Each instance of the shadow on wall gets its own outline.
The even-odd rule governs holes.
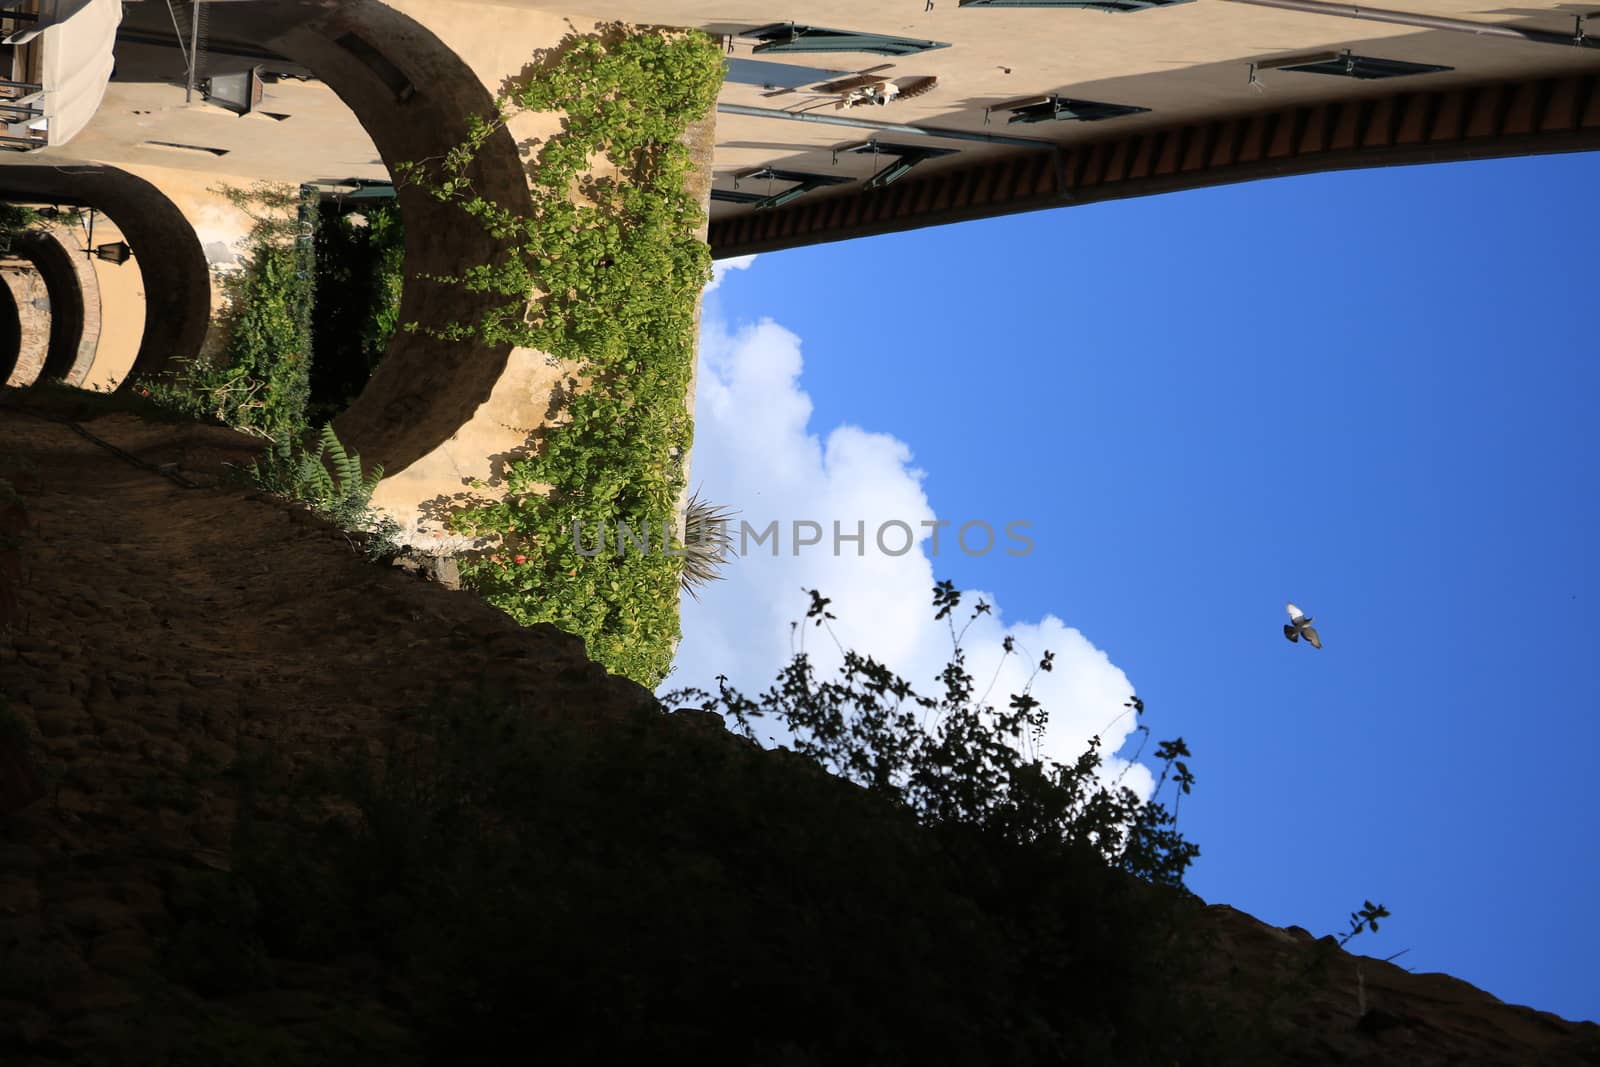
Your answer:
[[[447,528],[451,520],[463,512],[491,505],[507,489],[513,466],[538,452],[547,438],[568,420],[563,415],[566,404],[580,386],[580,378],[565,368],[558,368],[551,381],[542,423],[535,427],[524,427],[525,436],[517,448],[488,456],[489,474],[483,483],[497,492],[487,493],[478,488],[473,479],[463,478],[461,491],[450,494],[440,494],[420,502],[419,513],[422,519],[441,528]],[[463,541],[475,543],[475,539],[464,536]]]
[[[150,182],[112,166],[74,163],[69,166],[0,165],[0,199],[87,206],[110,217],[124,235],[143,272],[147,305],[143,332],[133,374],[156,374],[175,360],[191,359],[199,352],[211,311],[210,282],[206,260],[191,225],[174,203]]]

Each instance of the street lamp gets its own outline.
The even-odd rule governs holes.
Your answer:
[[[132,257],[131,247],[125,242],[119,241],[93,247],[93,255],[99,259],[120,265]]]

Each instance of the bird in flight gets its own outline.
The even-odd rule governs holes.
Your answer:
[[[1314,619],[1305,615],[1294,603],[1288,603],[1286,609],[1291,621],[1283,626],[1285,637],[1292,642],[1298,642],[1302,636],[1314,648],[1320,649],[1322,645],[1317,631],[1310,625]]]

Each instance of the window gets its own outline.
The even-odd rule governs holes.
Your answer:
[[[1282,70],[1343,76],[1366,80],[1448,71],[1455,69],[1449,66],[1415,63],[1354,55],[1347,51],[1342,54],[1316,61],[1280,67]]]
[[[743,32],[740,36],[758,39],[762,42],[754,47],[754,53],[801,52],[856,52],[895,56],[909,55],[932,49],[950,47],[947,43],[818,27],[793,23],[778,23]]]
[[[845,76],[849,72],[738,58],[731,58],[726,61],[727,71],[726,80],[730,82],[758,85],[767,90],[795,89]]]
[[[1168,6],[1178,3],[1190,2],[1190,0],[960,0],[960,7],[1029,8],[1068,8],[1091,9],[1115,13]]]
[[[1149,108],[1131,105],[1124,105],[1053,96],[1034,101],[1004,106],[1013,113],[1007,123],[1031,123],[1068,120],[1097,121],[1133,114],[1148,112]]]
[[[746,205],[759,203],[768,198],[762,194],[738,190],[729,190],[713,188],[710,193],[710,200]]]

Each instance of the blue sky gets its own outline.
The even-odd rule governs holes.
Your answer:
[[[930,575],[994,596],[1005,627],[1044,647],[1070,646],[1056,712],[1075,727],[1055,743],[1072,750],[1127,688],[1144,698],[1155,737],[1184,736],[1199,780],[1181,827],[1202,849],[1190,887],[1274,923],[1337,933],[1364,898],[1386,903],[1395,917],[1350,947],[1424,971],[1447,971],[1512,1002],[1599,1021],[1600,847],[1590,766],[1600,753],[1600,695],[1586,610],[1595,597],[1596,446],[1588,415],[1597,392],[1593,238],[1584,207],[1600,184],[1600,153],[1314,175],[998,219],[761,256],[708,293],[694,475],[708,495],[760,521],[898,516],[1032,523],[1033,554],[881,558],[742,559],[701,604],[686,603],[678,683],[705,682],[714,666],[755,690],[779,667],[804,586],[818,584],[848,610],[851,641],[927,676],[947,648],[923,621]],[[1288,644],[1280,632],[1288,599],[1316,617],[1326,648]]]

